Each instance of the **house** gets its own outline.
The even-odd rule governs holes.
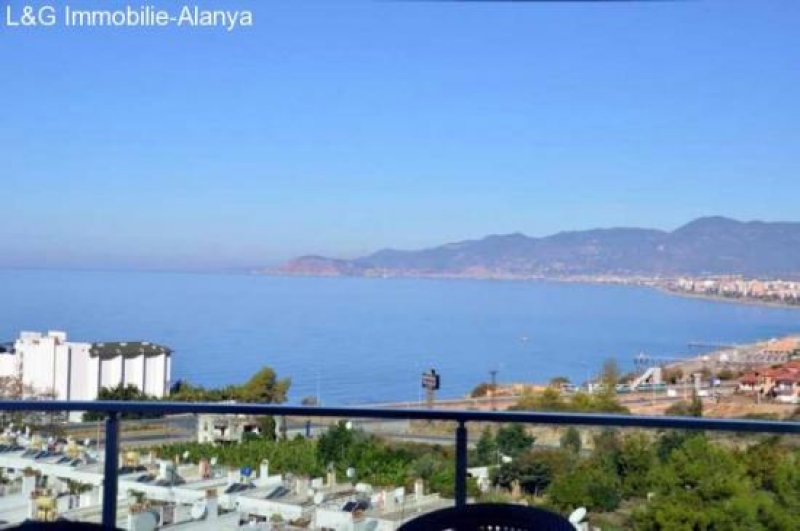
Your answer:
[[[787,338],[783,339],[769,341],[764,347],[761,352],[765,355],[775,357],[783,357],[784,359],[788,359],[797,354],[800,353],[800,341],[796,338]]]
[[[742,392],[753,392],[769,396],[778,401],[790,403],[800,402],[800,362],[796,361],[784,364],[780,366],[757,370],[744,374],[738,381],[738,390]]]
[[[748,392],[759,391],[758,387],[760,380],[759,378],[760,374],[754,371],[755,372],[748,373],[740,377],[738,381],[738,385],[737,389],[742,392]]]

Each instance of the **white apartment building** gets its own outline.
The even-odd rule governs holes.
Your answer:
[[[20,378],[27,395],[51,397],[58,400],[96,400],[102,387],[111,388],[120,385],[133,385],[149,395],[160,398],[167,395],[170,387],[171,367],[171,350],[166,347],[146,342],[121,342],[99,343],[69,342],[65,332],[50,331],[46,333],[34,332],[22,332],[10,352],[0,352],[0,377],[13,377]]]

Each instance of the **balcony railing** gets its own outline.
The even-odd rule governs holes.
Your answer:
[[[164,402],[126,402],[104,401],[81,402],[71,401],[0,401],[0,411],[62,412],[81,411],[99,412],[105,415],[105,451],[102,516],[103,528],[115,529],[117,520],[116,507],[118,491],[119,423],[121,415],[127,413],[172,414],[230,414],[380,419],[447,421],[456,422],[455,439],[455,505],[465,505],[467,496],[467,422],[516,423],[547,425],[578,425],[582,426],[698,430],[768,434],[800,434],[800,422],[627,415],[537,412],[511,412],[422,409],[400,409],[353,407],[314,407],[252,404]]]

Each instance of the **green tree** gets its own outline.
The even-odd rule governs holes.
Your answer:
[[[617,471],[621,479],[622,494],[626,497],[645,497],[651,486],[649,479],[651,471],[658,463],[657,454],[650,437],[643,433],[633,433],[623,438],[617,456]]]
[[[560,438],[560,444],[561,448],[568,450],[576,454],[580,452],[582,445],[581,436],[579,431],[574,426],[570,426],[565,431]]]
[[[539,494],[549,486],[555,477],[568,471],[574,458],[569,452],[562,450],[547,449],[531,451],[522,454],[516,459],[509,463],[505,463],[493,472],[493,484],[509,489],[515,481],[519,482],[521,488],[526,492],[535,496]]]
[[[151,401],[156,399],[144,393],[136,386],[131,384],[125,385],[120,384],[111,388],[102,387],[98,394],[98,400],[119,401]],[[134,412],[126,412],[121,414],[121,419],[137,419],[158,418],[163,417],[163,414],[156,413]],[[87,422],[101,420],[105,418],[105,414],[100,412],[87,412],[83,414],[83,420]]]
[[[193,385],[189,382],[181,381],[174,386],[170,395],[170,399],[180,401],[207,401],[211,402],[232,400],[237,402],[260,403],[285,403],[291,382],[290,379],[278,379],[274,370],[269,367],[264,367],[257,371],[244,385],[229,385],[223,388],[207,389],[201,386]]]
[[[286,401],[287,394],[291,383],[290,379],[284,379],[278,380],[275,372],[272,368],[264,367],[257,372],[243,385],[239,391],[239,401],[245,402],[266,403],[281,403]]]
[[[501,427],[497,432],[495,439],[498,451],[513,458],[530,449],[536,438],[527,433],[526,429],[520,424],[515,423]]]
[[[486,465],[495,464],[498,458],[497,454],[498,450],[496,441],[489,426],[486,426],[483,430],[476,446],[476,460],[478,465]]]
[[[356,442],[355,432],[351,429],[345,421],[340,421],[335,425],[330,427],[319,439],[317,445],[317,455],[320,462],[325,465],[331,463],[335,463],[342,466],[351,466],[350,457]]]
[[[558,510],[569,511],[582,506],[594,511],[611,511],[617,508],[621,500],[619,477],[607,467],[598,462],[588,461],[580,464],[572,471],[562,476],[556,477],[548,491],[550,501]]]

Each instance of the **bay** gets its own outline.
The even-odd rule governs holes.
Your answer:
[[[211,387],[242,382],[264,364],[293,379],[291,400],[318,394],[325,405],[352,404],[421,399],[420,373],[434,367],[442,376],[441,396],[461,396],[489,377],[489,370],[497,369],[500,382],[542,382],[561,374],[578,382],[597,371],[605,358],[616,358],[624,368],[631,368],[634,356],[643,351],[652,356],[671,357],[698,354],[688,346],[690,342],[741,343],[800,332],[800,313],[797,309],[735,304],[671,296],[652,289],[632,286],[522,281],[275,277],[241,274],[216,274],[6,270],[0,272],[0,341],[13,340],[21,330],[63,330],[75,341],[149,340],[173,347],[173,380],[180,378]]]

